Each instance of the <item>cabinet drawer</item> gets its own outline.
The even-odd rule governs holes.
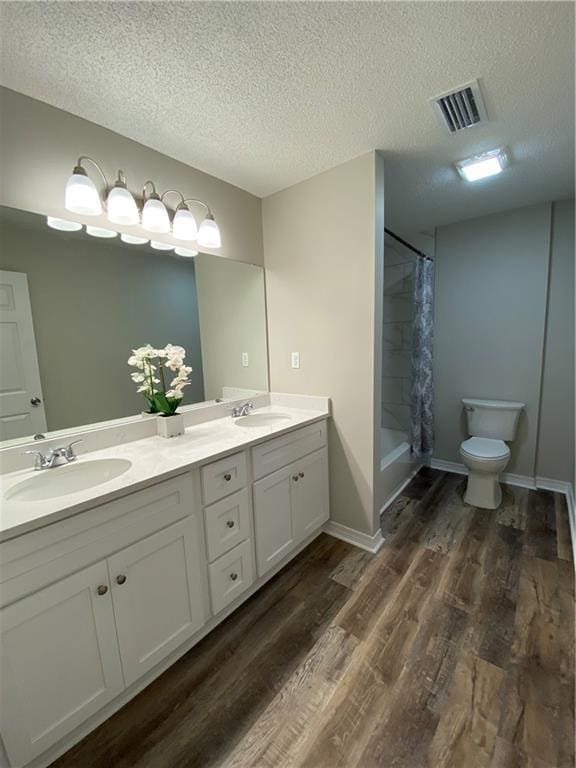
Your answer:
[[[271,440],[252,449],[254,473],[254,479],[258,479],[279,469],[318,449],[326,445],[326,421],[320,421]]]
[[[202,469],[202,483],[204,504],[208,505],[237,491],[246,486],[247,475],[245,454],[241,452],[205,466]]]
[[[213,613],[217,614],[252,585],[254,579],[252,550],[250,540],[246,540],[211,564],[209,566],[210,591]]]
[[[250,531],[249,524],[249,508],[248,491],[244,489],[204,509],[206,537],[209,561],[211,562],[227,552],[249,536]]]

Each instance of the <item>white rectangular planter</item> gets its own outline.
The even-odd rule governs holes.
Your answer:
[[[157,425],[158,435],[165,438],[172,438],[184,434],[184,420],[182,414],[177,413],[171,416],[157,416]]]

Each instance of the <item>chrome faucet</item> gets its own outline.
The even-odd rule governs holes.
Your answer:
[[[41,451],[30,450],[23,452],[26,454],[31,454],[36,456],[34,470],[40,470],[49,469],[73,462],[77,459],[73,446],[83,441],[82,438],[71,442],[68,446],[56,448],[45,455]]]
[[[232,417],[235,418],[248,415],[249,411],[254,409],[254,405],[248,402],[232,409]]]

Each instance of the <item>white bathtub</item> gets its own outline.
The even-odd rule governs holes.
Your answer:
[[[417,472],[422,464],[421,460],[414,460],[410,450],[409,435],[401,430],[382,427],[380,439],[381,453],[379,487],[379,507],[381,512],[388,506],[413,475]]]

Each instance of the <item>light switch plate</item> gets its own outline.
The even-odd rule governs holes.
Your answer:
[[[242,367],[248,367],[249,365],[249,357],[248,352],[242,352]]]
[[[294,369],[299,369],[300,367],[300,353],[298,352],[292,352],[291,355],[291,367]]]

